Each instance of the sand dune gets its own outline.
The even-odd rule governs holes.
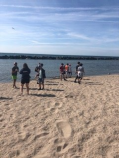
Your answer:
[[[119,158],[119,75],[109,75],[107,76],[84,77],[81,84],[75,83],[73,78],[68,79],[68,81],[60,81],[59,79],[47,80],[45,82],[45,90],[36,90],[38,89],[36,81],[31,81],[30,86],[30,95],[26,95],[26,89],[24,89],[24,94],[20,96],[20,89],[12,89],[12,83],[0,84],[0,158],[70,158]],[[21,83],[17,83],[18,88]]]

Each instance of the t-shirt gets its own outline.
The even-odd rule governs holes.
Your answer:
[[[17,66],[14,66],[12,69],[12,75],[18,76],[17,75],[17,71],[18,73],[19,69]]]
[[[72,72],[72,69],[70,65],[69,66],[69,72]]]
[[[61,65],[60,68],[60,72],[63,73],[64,71],[65,70],[63,65]]]
[[[78,71],[83,72],[84,72],[84,68],[81,66],[79,66],[78,69]]]
[[[42,79],[46,78],[45,71],[42,67],[39,71],[39,78],[44,78]]]
[[[43,78],[42,71],[41,69],[39,72],[39,78]]]
[[[20,70],[20,74],[22,74],[22,79],[29,79],[30,77],[30,75],[29,75],[31,71],[29,68],[24,68]]]
[[[65,65],[65,71],[68,71],[69,67],[68,65]]]
[[[76,71],[78,71],[78,69],[79,65],[76,65]]]

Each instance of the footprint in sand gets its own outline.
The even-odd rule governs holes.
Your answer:
[[[71,137],[73,131],[69,123],[64,121],[59,121],[61,122],[57,122],[57,126],[58,130],[64,138],[68,138]]]
[[[61,139],[56,139],[55,138],[54,143],[56,147],[56,152],[60,153],[64,153],[68,151],[69,147],[68,143],[66,143],[64,139],[60,138]]]
[[[55,105],[56,107],[61,108],[63,103],[60,103],[56,102]]]

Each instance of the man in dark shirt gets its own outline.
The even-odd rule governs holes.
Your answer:
[[[17,76],[17,72],[19,72],[19,67],[17,66],[17,62],[14,62],[14,65],[12,69],[12,74],[13,84],[13,88],[17,88],[16,85]]]
[[[24,84],[26,84],[27,94],[29,94],[29,89],[30,75],[31,71],[28,66],[26,62],[25,64],[24,62],[23,67],[20,71],[21,76],[22,74],[21,81],[21,94],[23,94],[23,90]]]

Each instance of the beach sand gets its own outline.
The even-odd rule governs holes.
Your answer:
[[[21,97],[19,89],[12,89],[12,83],[8,83],[0,84],[0,158],[69,158],[119,158],[119,75],[108,75],[106,76],[98,76],[86,77],[85,76],[81,83],[82,84],[74,83],[74,78],[69,78],[68,81],[60,81],[60,79],[52,79],[54,80],[47,79],[45,82],[45,90],[37,90],[38,86],[35,81],[31,81],[30,86],[30,95],[26,95],[26,89],[24,89],[24,93]],[[21,83],[17,83],[18,88]]]

